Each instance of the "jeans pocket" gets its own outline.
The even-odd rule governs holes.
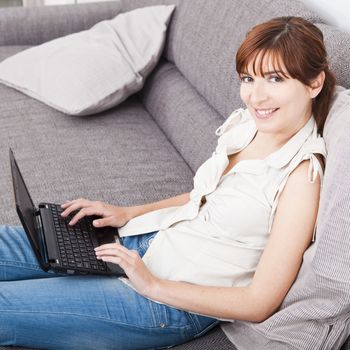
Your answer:
[[[143,256],[147,250],[150,244],[150,243],[157,233],[159,231],[155,231],[153,232],[148,233],[132,236],[127,236],[122,238],[122,244],[127,248],[131,250],[137,250],[140,256],[143,257]]]
[[[139,253],[142,258],[144,254],[145,254],[151,243],[154,238],[158,232],[159,231],[156,231],[152,232],[142,235],[142,238],[139,245]]]
[[[180,337],[184,341],[193,338],[194,333],[194,329],[192,321],[188,317],[186,312],[169,306],[165,304],[157,303],[150,300],[149,301],[153,319],[153,326],[163,328],[165,332],[173,333]]]

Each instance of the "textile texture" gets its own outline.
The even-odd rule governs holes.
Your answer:
[[[172,348],[178,350],[238,350],[227,338],[219,327],[215,327],[215,328],[209,331],[204,337],[200,337],[190,342],[185,343]],[[24,348],[10,347],[12,348],[6,347],[1,347],[0,345],[0,350],[20,350]],[[350,350],[350,347],[346,348],[342,348],[341,350]],[[25,348],[28,350],[35,350],[33,349]]]
[[[1,224],[18,224],[19,222],[14,206],[8,154],[8,148],[12,147],[34,202],[46,201],[60,203],[68,199],[84,197],[94,200],[101,200],[120,205],[134,205],[163,199],[191,190],[193,173],[136,97],[132,97],[117,108],[91,117],[72,117],[63,114],[10,88],[0,85],[1,122],[0,127],[0,171],[2,175],[0,179],[0,208],[1,206],[0,220]],[[0,59],[20,48],[0,48]]]
[[[0,63],[0,82],[16,89],[64,113],[71,115],[87,115],[96,114],[117,105],[142,88],[145,80],[157,63],[163,50],[167,26],[175,6],[160,5],[138,9],[117,15],[114,19],[100,22],[90,29],[59,38],[23,51],[7,59]]]
[[[56,38],[91,28],[95,24],[101,21],[113,18],[121,11],[122,3],[118,1],[108,2],[102,3],[96,3],[77,5],[34,7],[0,9],[0,46],[19,45],[37,45]]]

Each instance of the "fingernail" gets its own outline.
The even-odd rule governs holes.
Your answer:
[[[99,221],[95,220],[93,222],[94,227],[95,226],[99,226]]]

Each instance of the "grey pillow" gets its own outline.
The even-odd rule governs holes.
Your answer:
[[[124,100],[130,95],[141,89],[147,76],[155,66],[161,54],[164,44],[167,26],[175,6],[160,5],[142,8],[118,15],[114,19],[100,22],[88,30],[62,37],[21,52],[7,59],[0,63],[0,82],[14,88],[55,108],[67,114],[76,115],[86,115],[100,112],[116,105]]]

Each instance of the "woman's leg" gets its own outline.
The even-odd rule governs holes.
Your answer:
[[[8,281],[30,279],[52,277],[61,276],[50,272],[49,273],[42,270],[32,249],[23,228],[18,226],[13,227],[9,226],[0,226],[0,281]]]
[[[170,346],[184,342],[216,324],[214,319],[193,315],[149,300],[141,296],[115,277],[95,276],[64,276],[47,279],[48,273],[41,272],[36,264],[36,258],[27,253],[28,247],[22,241],[14,259],[14,254],[7,255],[1,252],[13,249],[14,242],[4,250],[0,248],[2,264],[7,259],[5,274],[10,276],[0,283],[0,345],[14,345],[50,349],[153,349]],[[128,244],[131,249],[138,249],[141,255],[146,249],[153,234],[148,234],[133,240]],[[7,234],[18,234],[20,229],[6,229]],[[38,278],[13,281],[21,276],[27,278]],[[5,230],[0,230],[3,235]]]
[[[154,349],[178,344],[189,340],[205,329],[215,324],[215,320],[194,315],[160,304],[151,301],[141,296],[122,282],[116,277],[94,276],[66,276],[58,278],[31,279],[22,281],[0,282],[0,345],[10,345],[49,349],[112,349],[129,350]]]

